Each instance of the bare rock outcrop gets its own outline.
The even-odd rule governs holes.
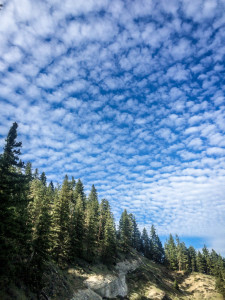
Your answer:
[[[89,277],[84,283],[87,287],[87,289],[78,291],[71,300],[99,300],[103,298],[115,298],[118,296],[124,297],[128,294],[128,289],[126,281],[126,274],[135,270],[140,265],[141,261],[137,260],[127,260],[118,263],[115,267],[115,274],[99,275],[96,274]],[[99,296],[101,298],[96,298]]]

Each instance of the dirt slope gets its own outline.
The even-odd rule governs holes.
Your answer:
[[[163,266],[154,263],[144,258],[143,259],[143,265],[138,269],[132,273],[128,275],[127,279],[129,292],[128,299],[133,300],[146,300],[150,299],[155,300],[167,300],[171,299],[176,300],[180,299],[191,300],[201,300],[205,299],[212,300],[221,300],[224,298],[215,291],[215,279],[214,277],[198,273],[188,274],[184,274],[180,272],[174,272],[170,271]],[[179,286],[179,290],[174,289],[174,282],[175,278],[177,281]]]

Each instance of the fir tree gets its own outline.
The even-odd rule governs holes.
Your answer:
[[[39,179],[39,173],[38,168],[36,168],[34,173],[34,177],[35,179]]]
[[[177,260],[177,256],[176,247],[173,236],[170,233],[169,239],[165,244],[165,253],[166,263],[169,267],[169,268],[173,270],[177,270],[178,265]]]
[[[98,233],[98,241],[99,255],[102,256],[104,239],[105,227],[108,214],[110,211],[110,207],[109,203],[106,199],[102,199],[101,204],[100,202],[99,212],[99,216]]]
[[[132,222],[132,247],[138,251],[141,251],[141,234],[138,227],[135,217],[133,214],[130,214],[130,218]]]
[[[53,193],[55,189],[54,186],[54,185],[52,181],[51,180],[49,186],[51,189]]]
[[[46,177],[45,172],[41,172],[43,173],[41,174],[40,179],[43,185],[46,186],[47,182],[47,178]]]
[[[79,196],[80,196],[83,203],[84,209],[86,206],[86,197],[84,192],[84,188],[83,184],[79,178],[78,181],[75,186],[74,195],[74,202],[76,202]]]
[[[26,165],[25,170],[25,174],[27,178],[28,183],[32,181],[33,177],[32,172],[32,166],[31,162],[28,162]]]
[[[158,263],[163,263],[164,261],[164,250],[161,242],[156,232],[154,225],[151,226],[150,237],[150,255],[153,261],[157,262]]]
[[[94,186],[95,185],[92,185],[92,189],[88,198],[86,211],[85,224],[85,256],[87,260],[91,261],[96,256],[97,248],[98,233],[99,217],[99,206],[97,192]]]
[[[186,271],[188,268],[188,252],[184,242],[181,243],[178,236],[176,234],[176,253],[177,257],[178,269],[179,271],[184,270]]]
[[[189,270],[192,272],[196,272],[197,268],[196,263],[196,252],[193,246],[190,246],[188,249],[189,265]]]
[[[132,224],[133,226],[132,221],[126,210],[127,209],[125,209],[122,214],[119,223],[119,236],[120,242],[122,249],[124,252],[128,252],[132,244]]]
[[[3,154],[0,155],[0,211],[1,215],[0,224],[0,263],[3,268],[5,274],[9,273],[12,276],[23,267],[21,263],[30,253],[30,233],[29,218],[27,208],[28,204],[27,191],[27,180],[26,176],[22,171],[24,164],[19,160],[20,150],[22,143],[16,141],[17,137],[17,123],[13,123],[13,124],[9,131],[4,148]]]
[[[201,273],[205,273],[205,262],[201,252],[199,251],[198,251],[196,259],[197,271]]]
[[[202,254],[204,266],[204,273],[206,274],[210,274],[211,266],[211,264],[209,252],[206,246],[205,244],[202,250]]]
[[[57,196],[55,200],[53,215],[52,230],[52,251],[54,256],[56,260],[60,265],[64,265],[68,261],[69,257],[70,245],[70,234],[69,236],[70,228],[70,208],[69,197],[70,193],[69,188],[68,176],[65,176],[63,183],[62,188]]]
[[[71,242],[70,249],[70,256],[72,260],[77,257],[83,257],[83,252],[85,228],[85,222],[84,224],[85,219],[85,215],[84,204],[82,200],[81,195],[79,195],[76,201],[75,207],[73,212],[72,215],[71,221],[70,238]]]
[[[45,192],[41,200],[40,207],[41,205],[39,216],[34,230],[33,239],[33,253],[30,269],[32,270],[31,275],[32,284],[38,292],[42,287],[42,277],[45,269],[46,263],[49,259],[50,255],[49,251],[50,249],[50,231],[51,223],[50,206],[52,194],[50,190],[45,187]]]
[[[106,216],[106,222],[104,228],[104,234],[103,243],[102,256],[103,262],[113,262],[114,258],[115,260],[116,248],[116,231],[113,216],[110,211],[109,209]]]
[[[150,245],[150,241],[146,228],[143,228],[143,229],[141,237],[141,251],[145,257],[150,259],[152,258],[151,255]]]

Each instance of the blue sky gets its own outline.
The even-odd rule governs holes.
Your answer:
[[[0,144],[4,145],[4,139],[13,121],[17,121],[19,125],[19,138],[23,143],[23,161],[32,161],[33,167],[46,172],[49,180],[60,183],[65,174],[82,179],[88,192],[92,184],[96,186],[100,198],[106,197],[110,202],[117,221],[124,207],[135,214],[141,228],[154,224],[162,237],[169,233],[178,234],[188,242],[193,241],[194,246],[201,247],[204,243],[225,255],[225,85],[225,2],[218,0],[162,0],[158,1],[144,0],[121,1],[117,0],[63,0],[8,0],[0,14]]]

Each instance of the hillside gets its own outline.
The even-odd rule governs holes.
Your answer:
[[[205,299],[212,300],[222,300],[224,297],[215,291],[215,277],[198,273],[184,274],[183,272],[171,271],[164,266],[153,262],[134,251],[128,256],[120,255],[116,264],[107,266],[103,264],[90,264],[82,260],[78,260],[77,265],[64,270],[59,269],[54,265],[49,265],[49,267],[44,275],[45,279],[45,286],[40,299],[57,300],[95,300],[110,299],[151,300],[176,300],[180,299],[189,300]],[[27,287],[18,283],[9,287],[5,291],[0,294],[0,299],[5,300],[15,299],[16,300],[36,300],[36,296],[30,292]],[[174,284],[175,278],[178,282],[179,290],[175,289]]]
[[[181,299],[185,299],[189,300],[200,299],[198,300],[207,299],[216,300],[223,299],[222,295],[221,295],[215,291],[215,278],[212,276],[206,275],[199,273],[184,274],[183,272],[174,272],[169,270],[165,267],[161,265],[155,263],[145,258],[142,258],[143,264],[137,269],[133,273],[128,274],[127,279],[129,292],[128,295],[128,299],[133,300],[143,300],[152,299],[156,300],[163,299],[163,300],[170,299],[176,300]],[[179,286],[179,290],[174,289],[174,282],[175,278],[177,281]]]

